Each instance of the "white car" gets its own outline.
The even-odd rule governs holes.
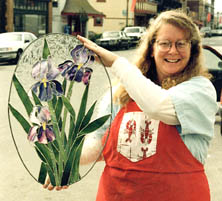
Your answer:
[[[146,27],[134,26],[130,27],[125,27],[123,31],[125,32],[128,37],[130,37],[133,43],[136,44],[139,42],[144,35],[146,31]]]
[[[0,36],[0,62],[7,61],[12,61],[16,63],[17,63],[21,55],[24,50],[29,44],[29,43],[33,41],[38,38],[33,34],[28,32],[9,32],[5,33],[1,33]]]
[[[212,32],[211,27],[203,27],[200,29],[200,33],[202,37],[211,37],[212,36]]]

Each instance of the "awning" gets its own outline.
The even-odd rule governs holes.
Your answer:
[[[91,6],[87,0],[66,0],[66,3],[62,12],[62,15],[71,15],[73,16],[85,13],[86,14],[89,16],[100,17],[105,17],[105,15],[101,12],[98,11]]]

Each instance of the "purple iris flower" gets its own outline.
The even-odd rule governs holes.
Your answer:
[[[90,50],[86,48],[82,45],[78,45],[71,51],[71,55],[73,59],[73,61],[69,60],[67,60],[63,63],[58,66],[58,70],[60,71],[62,76],[71,81],[74,80],[78,82],[84,81],[82,82],[86,85],[87,85],[90,79],[91,75],[93,71],[91,68],[85,67],[92,64],[93,64],[94,60],[95,60],[94,55],[94,53]]]
[[[43,60],[39,61],[35,64],[34,65],[32,71],[32,76],[35,80],[39,81],[38,82],[34,84],[31,88],[32,91],[38,96],[41,101],[48,101],[52,99],[53,97],[53,95],[60,96],[64,93],[63,92],[62,86],[58,81],[54,80],[60,73],[60,71],[56,68],[52,67],[52,64],[51,57],[49,57],[48,60]]]
[[[79,65],[81,66],[77,68],[81,68],[83,66],[94,64],[93,63],[95,59],[94,56],[94,52],[84,47],[86,46],[82,45],[78,45],[71,51],[71,55],[75,64],[78,65]]]
[[[91,77],[91,75],[93,71],[91,68],[86,67],[84,70],[84,74],[83,75],[82,80],[85,85],[88,85],[89,81]]]
[[[41,106],[35,106],[30,116],[30,121],[35,124],[38,124],[35,126],[31,127],[31,128],[28,134],[28,140],[32,142],[34,142],[38,141],[39,143],[46,144],[55,140],[55,135],[53,131],[53,126],[51,125],[49,125],[51,119],[50,114],[50,113],[47,107]]]

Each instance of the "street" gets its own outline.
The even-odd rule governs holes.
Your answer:
[[[1,179],[0,188],[0,200],[3,201],[73,201],[94,201],[100,176],[104,166],[104,162],[98,162],[87,176],[80,181],[72,185],[68,189],[59,192],[55,191],[51,192],[42,188],[42,186],[35,181],[33,179],[27,172],[23,166],[18,156],[14,145],[12,139],[9,127],[8,118],[8,97],[10,84],[15,67],[14,65],[0,63],[0,79],[1,87],[0,106],[1,104],[0,113],[0,126],[1,130],[0,141],[0,156],[1,164],[0,181]],[[222,196],[221,190],[222,188],[222,137],[220,134],[220,128],[219,123],[221,117],[217,116],[215,126],[215,136],[210,146],[208,157],[205,167],[211,189],[212,201],[222,201]],[[213,37],[204,39],[204,44],[209,44],[213,46],[222,53],[222,37]],[[129,49],[131,50],[119,51],[114,52],[131,60],[135,53],[135,49]],[[99,87],[101,83],[98,84]],[[98,82],[101,82],[99,79]]]

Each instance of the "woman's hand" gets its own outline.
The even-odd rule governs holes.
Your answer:
[[[66,189],[70,186],[53,186],[51,183],[49,177],[46,181],[46,182],[43,186],[43,188],[48,189],[50,191],[52,191],[54,189],[58,191],[63,190],[61,189]]]
[[[78,35],[77,38],[77,39],[81,41],[85,47],[93,51],[97,56],[96,60],[103,63],[106,67],[111,67],[114,62],[119,56],[97,45],[93,42],[88,39]],[[101,58],[101,62],[100,60]]]

